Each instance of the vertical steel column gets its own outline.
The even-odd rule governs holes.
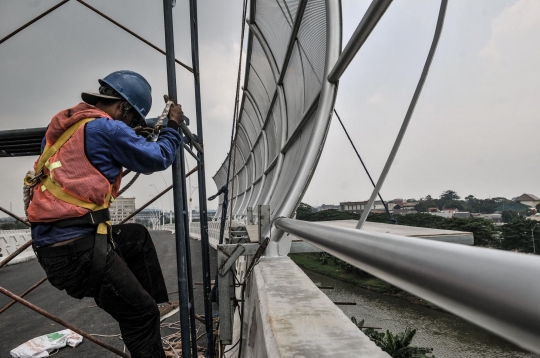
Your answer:
[[[177,259],[178,282],[182,352],[182,357],[191,357],[190,344],[189,290],[188,277],[188,259],[186,247],[186,226],[184,201],[186,197],[184,157],[184,149],[181,144],[177,151],[176,157],[173,163],[173,168],[172,172],[173,180],[173,195],[175,215],[175,228]],[[176,76],[174,56],[174,38],[172,12],[172,0],[163,0],[165,34],[168,93],[170,99],[177,100]]]
[[[206,336],[207,338],[207,346],[206,357],[214,357],[214,347],[213,324],[212,303],[210,297],[211,287],[209,245],[208,228],[207,201],[205,174],[205,166],[204,153],[199,151],[198,154],[198,182],[199,196],[200,218],[200,227],[202,262],[203,286]],[[196,111],[197,131],[198,140],[204,150],[203,139],[200,86],[199,67],[198,25],[197,10],[197,0],[190,0],[190,15],[191,37],[192,59],[192,65],[194,76],[194,82]]]

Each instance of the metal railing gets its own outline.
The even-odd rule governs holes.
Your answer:
[[[309,222],[282,218],[274,220],[275,226],[282,231],[292,234],[348,263],[385,281],[422,298],[452,313],[486,329],[532,352],[540,353],[540,259],[532,255],[434,241],[344,228]]]

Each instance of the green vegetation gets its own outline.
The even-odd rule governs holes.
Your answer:
[[[419,212],[428,212],[428,208],[437,208],[441,210],[445,208],[455,208],[461,211],[468,211],[472,213],[480,213],[487,214],[494,213],[497,209],[498,205],[504,202],[512,202],[505,198],[481,199],[476,199],[473,195],[469,195],[462,201],[460,197],[454,190],[447,190],[440,195],[439,199],[435,199],[430,195],[420,199],[418,203],[415,207],[415,210]]]
[[[536,226],[538,221],[525,219],[527,211],[515,211],[507,210],[502,212],[503,225],[497,226],[490,220],[478,217],[462,218],[446,218],[425,213],[430,208],[436,207],[440,209],[452,207],[472,212],[493,213],[497,207],[510,207],[518,205],[523,206],[505,198],[499,197],[491,199],[478,199],[471,195],[462,200],[455,191],[447,190],[441,194],[439,199],[433,199],[430,194],[421,199],[415,208],[420,213],[398,216],[397,220],[399,225],[449,230],[472,232],[474,236],[474,245],[479,246],[505,250],[509,250],[526,253],[533,253],[538,246],[540,252],[540,225]],[[301,203],[297,211],[297,219],[308,221],[323,221],[352,219],[356,221],[360,215],[336,210],[326,210],[317,212],[309,205]],[[392,224],[386,213],[370,213],[367,221]],[[409,203],[415,199],[407,199]]]
[[[510,250],[525,253],[533,253],[537,248],[540,253],[540,222],[533,220],[529,220],[515,212],[509,212],[508,222],[503,225],[497,226],[492,221],[478,217],[464,218],[445,218],[424,213],[410,214],[397,217],[400,225],[472,232],[475,239],[475,246],[480,246],[504,250]],[[397,288],[327,253],[313,253],[309,254],[290,254],[291,259],[298,265],[304,269],[318,273],[380,293],[402,298],[414,303],[437,309],[437,307],[419,298]],[[358,219],[359,215],[335,210],[316,211],[309,205],[301,203],[297,212],[297,219],[308,221],[324,221],[350,219]],[[387,214],[383,213],[376,214],[372,213],[368,217],[368,221],[386,223],[391,223]],[[452,203],[460,198],[454,191],[446,191],[440,197],[447,203]],[[487,204],[483,201],[468,195],[467,202],[478,207]],[[500,198],[488,199],[498,203],[508,199]],[[429,202],[434,200],[428,195],[423,201]]]
[[[353,315],[350,320],[369,338],[384,351],[394,358],[434,358],[433,354],[429,356],[425,355],[433,352],[433,348],[410,346],[417,331],[416,329],[412,329],[408,327],[402,332],[395,334],[388,330],[384,333],[379,333],[373,328],[364,328],[364,320],[358,321]]]
[[[289,257],[300,267],[306,270],[314,272],[346,282],[379,293],[404,299],[412,303],[422,305],[434,309],[440,309],[430,303],[410,294],[351,265],[327,253],[302,253],[300,254],[289,254]]]
[[[298,208],[296,214],[296,219],[300,220],[311,221],[321,221],[342,220],[359,219],[359,214],[344,212],[334,209],[325,210],[316,212],[314,208],[307,204],[301,203]]]
[[[28,229],[30,228],[26,225],[18,221],[14,220],[12,221],[4,222],[0,224],[0,230],[15,230],[24,229]]]
[[[466,218],[446,218],[422,213],[404,215],[397,218],[400,225],[449,230],[472,232],[474,236],[475,246],[494,247],[498,247],[497,233],[497,229],[495,225],[492,221],[485,219],[476,217]],[[368,221],[386,223],[392,223],[386,214],[375,214],[371,213],[368,217]]]

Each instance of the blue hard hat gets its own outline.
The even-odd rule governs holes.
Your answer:
[[[123,70],[119,71],[116,71],[99,80],[99,83],[108,85],[124,98],[141,116],[144,119],[150,110],[152,104],[151,87],[144,77],[135,72],[127,70]]]

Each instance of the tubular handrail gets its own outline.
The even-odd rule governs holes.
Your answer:
[[[426,300],[452,313],[486,329],[532,352],[540,354],[540,259],[532,255],[435,241],[331,226],[317,223],[281,218],[274,221],[277,229],[296,236],[317,247],[356,267]]]

